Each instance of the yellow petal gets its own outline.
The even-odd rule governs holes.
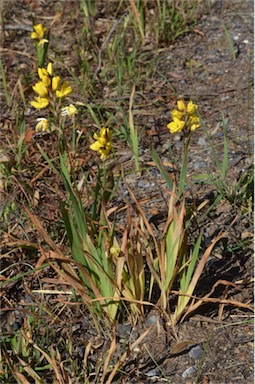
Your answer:
[[[37,83],[32,87],[35,92],[39,94],[39,96],[44,97],[48,95],[48,91],[47,88],[42,81]]]
[[[72,92],[72,87],[67,83],[69,82],[64,82],[56,91],[56,95],[58,98],[62,98],[65,97]]]
[[[48,43],[48,40],[46,39],[41,39],[38,44],[39,47],[43,46],[45,43]]]
[[[56,76],[52,78],[52,90],[55,91],[59,88],[60,84],[60,77],[58,76]]]
[[[46,98],[39,97],[35,97],[35,100],[31,101],[30,102],[30,103],[33,107],[38,109],[42,108],[46,108],[49,104],[49,100]]]
[[[109,128],[102,128],[100,131],[100,137],[104,138],[108,141],[110,141],[112,136],[112,133]]]
[[[172,117],[175,122],[176,119],[181,120],[183,119],[183,115],[182,112],[181,112],[177,110],[173,110],[172,113]]]
[[[98,138],[98,142],[99,142],[101,146],[106,146],[108,142],[108,140],[104,137],[100,137]]]
[[[101,148],[101,144],[97,141],[95,142],[94,143],[90,145],[90,149],[94,150],[95,151],[99,151]]]
[[[170,131],[170,133],[172,133],[181,132],[185,126],[185,122],[183,121],[178,120],[177,122],[172,122],[167,125],[167,127]]]
[[[186,109],[185,105],[184,100],[178,100],[177,103],[178,110],[182,112],[185,111],[185,107]]]
[[[42,40],[44,38],[46,31],[46,27],[43,26],[43,24],[38,24],[33,27],[34,28],[34,32],[31,33],[31,38],[38,40]]]
[[[53,72],[53,66],[52,62],[49,62],[47,66],[47,70],[48,74],[52,76]]]
[[[45,118],[38,118],[37,121],[40,121],[37,124],[35,128],[36,132],[40,132],[40,131],[44,132],[48,132],[49,130],[49,123],[47,119]]]
[[[187,106],[187,111],[188,115],[190,115],[197,111],[198,106],[191,101],[190,100]]]

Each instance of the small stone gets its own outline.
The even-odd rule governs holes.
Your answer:
[[[139,180],[137,184],[138,188],[147,189],[148,189],[150,185],[149,183],[144,181],[145,180]]]
[[[147,372],[146,375],[146,376],[151,377],[159,376],[161,372],[160,371],[160,370],[156,368],[154,369],[153,369]]]
[[[189,356],[193,359],[195,359],[193,360],[199,359],[203,356],[203,352],[204,352],[202,347],[199,345],[194,347],[189,351]]]
[[[145,324],[146,326],[147,327],[148,327],[154,323],[155,323],[159,320],[159,316],[158,316],[152,315],[154,316],[151,316],[147,319]]]
[[[185,378],[186,378],[197,372],[197,368],[194,364],[193,366],[191,366],[188,368],[182,373],[182,377]]]
[[[207,141],[203,138],[199,138],[198,143],[198,145],[202,146],[206,146],[207,145]]]
[[[220,101],[223,102],[229,99],[231,97],[227,96],[222,96],[224,97],[221,97]]]
[[[118,324],[116,334],[117,332],[117,336],[122,338],[128,336],[131,332],[132,328],[130,323],[126,324]]]

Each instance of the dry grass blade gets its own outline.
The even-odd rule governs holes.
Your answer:
[[[104,366],[103,369],[103,373],[101,378],[101,382],[103,383],[105,379],[107,372],[110,361],[111,358],[115,351],[116,347],[116,333],[114,330],[112,337],[112,341],[110,346],[109,351],[105,360]]]
[[[111,384],[117,372],[125,362],[127,358],[129,353],[133,351],[143,340],[148,334],[154,326],[154,324],[152,324],[135,342],[131,344],[128,350],[122,354],[122,355],[109,376],[108,381],[107,379],[106,384]]]
[[[142,40],[142,44],[144,44],[144,39],[145,39],[143,27],[139,16],[139,12],[138,11],[134,0],[129,0],[130,4],[131,7],[134,14],[135,19],[138,25],[139,30]]]
[[[181,301],[179,305],[176,308],[174,316],[174,322],[176,323],[180,320],[193,292],[202,273],[204,269],[206,262],[208,259],[216,243],[224,236],[221,232],[212,242],[210,246],[207,248],[197,266],[193,275],[190,283],[185,293],[185,299]]]
[[[31,213],[25,206],[24,209],[24,210],[34,225],[39,234],[40,234],[49,246],[56,252],[60,254],[61,254],[61,251],[50,237],[43,227],[41,223],[36,216]]]
[[[39,375],[29,366],[28,366],[27,362],[22,359],[18,356],[17,357],[24,371],[34,380],[35,384],[42,384],[43,382]],[[28,383],[26,380],[25,383]],[[17,376],[17,372],[16,370],[16,374]]]
[[[86,348],[85,349],[84,357],[83,361],[84,375],[84,381],[85,383],[89,382],[86,380],[88,380],[86,371],[88,370],[88,358],[91,351],[92,344],[93,342],[91,338],[87,344]]]
[[[55,356],[55,352],[52,345],[50,348],[51,352],[52,366],[55,376],[55,377],[59,384],[69,384],[70,381],[67,382],[63,380],[63,378],[59,371],[56,360],[54,354]]]
[[[202,298],[198,298],[193,296],[189,296],[191,297],[198,300],[196,303],[191,305],[187,310],[183,316],[181,320],[184,321],[184,320],[189,314],[193,312],[199,307],[205,303],[211,302],[214,303],[224,304],[238,307],[247,309],[253,312],[254,312],[254,308],[253,306],[249,304],[243,303],[228,299],[229,300],[225,299],[209,298],[213,293],[218,285],[221,284],[234,287],[236,289],[241,290],[233,283],[228,281],[222,280],[218,280],[213,286],[210,292]]]
[[[21,372],[18,372],[20,371],[16,368],[15,367],[14,372],[15,375],[22,384],[30,384],[30,383]]]

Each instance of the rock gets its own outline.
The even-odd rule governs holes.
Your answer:
[[[182,373],[182,377],[185,378],[186,378],[197,372],[197,367],[194,365],[189,367]]]
[[[195,359],[200,359],[203,355],[204,351],[202,347],[199,345],[198,345],[194,347],[189,351],[189,355],[192,359],[197,360]]]
[[[161,373],[161,371],[159,369],[155,368],[153,369],[152,369],[146,373],[146,376],[151,377],[159,376]]]
[[[207,141],[203,138],[199,138],[198,143],[198,145],[202,146],[206,146],[207,145]]]
[[[159,316],[155,315],[153,315],[149,317],[146,321],[145,326],[148,327],[152,325],[152,324],[157,322],[159,320]]]

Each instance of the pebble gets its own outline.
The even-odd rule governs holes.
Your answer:
[[[137,186],[139,188],[145,189],[149,189],[150,185],[150,183],[146,182],[145,181],[141,179],[141,180],[138,181]]]
[[[199,138],[198,143],[198,145],[202,146],[206,146],[207,145],[207,141],[203,138]]]
[[[197,162],[195,162],[193,167],[195,168],[193,169],[200,169],[204,167],[205,167],[206,163],[205,165],[205,162],[195,161]]]
[[[132,328],[130,323],[126,324],[118,324],[117,327],[117,331],[116,329],[117,336],[122,338],[128,336],[131,332]]]
[[[231,98],[228,96],[224,96],[222,97],[221,97],[220,101],[223,102]]]
[[[197,368],[194,364],[193,366],[191,366],[185,370],[182,374],[182,377],[185,378],[186,378],[191,375],[197,372]]]
[[[159,320],[159,316],[155,315],[151,316],[146,320],[145,326],[148,327],[152,324],[157,322]]]
[[[199,345],[194,347],[189,351],[189,355],[192,359],[197,360],[195,359],[200,359],[203,355],[204,352],[202,347]]]
[[[151,377],[160,376],[161,372],[159,369],[155,368],[156,369],[153,369],[147,372],[146,375],[146,376]]]

